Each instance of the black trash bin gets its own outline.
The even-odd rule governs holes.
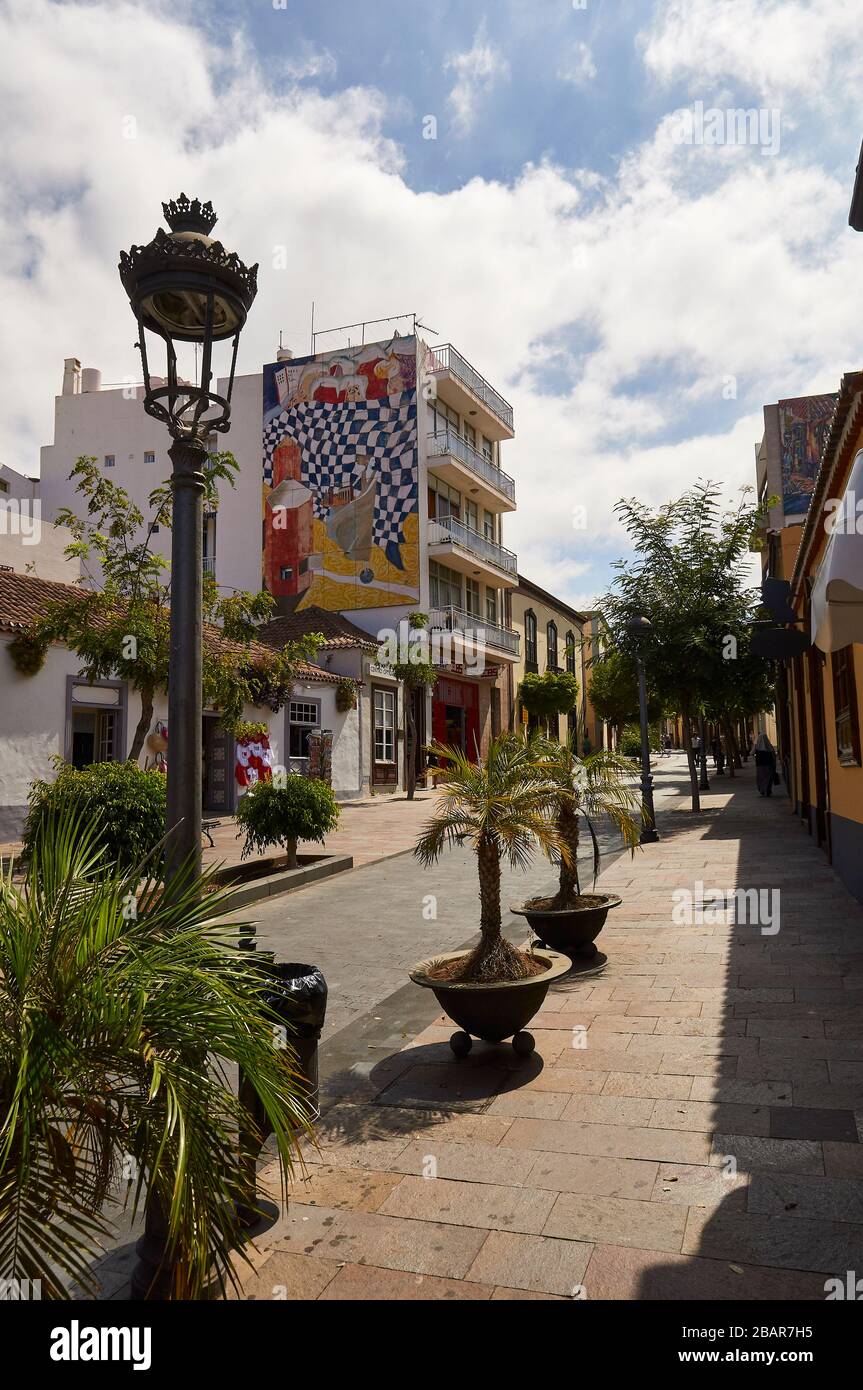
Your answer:
[[[265,1001],[285,1024],[287,1045],[293,1051],[309,1120],[319,1119],[318,1045],[325,1018],[327,995],[326,981],[318,967],[303,963],[275,961],[271,953],[259,952],[257,957],[265,974]],[[248,1134],[240,1136],[248,1174],[248,1203],[240,1207],[238,1214],[243,1225],[253,1225],[261,1215],[255,1208],[256,1162],[263,1143],[272,1131],[255,1093],[241,1072],[239,1084],[239,1098],[255,1120],[261,1140],[253,1142]]]
[[[267,1003],[286,1022],[287,1040],[297,1056],[297,1068],[303,1080],[304,1095],[310,1111],[310,1119],[319,1119],[318,1045],[325,1018],[328,991],[325,979],[318,967],[306,964],[275,961],[268,971],[275,977],[276,987],[266,993]]]

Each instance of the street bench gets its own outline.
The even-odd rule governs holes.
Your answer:
[[[212,830],[220,827],[222,823],[219,819],[213,819],[202,821],[202,832],[207,838],[210,847],[214,849],[214,843],[212,837]]]

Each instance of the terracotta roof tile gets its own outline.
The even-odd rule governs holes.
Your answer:
[[[29,628],[46,610],[52,602],[67,601],[71,595],[78,595],[83,599],[90,591],[78,586],[40,579],[34,576],[0,570],[0,632],[15,633]],[[271,655],[273,644],[255,641],[245,644],[230,641],[217,626],[204,623],[204,640],[209,649],[221,651],[228,655],[247,656],[253,660]],[[302,662],[297,665],[295,673],[297,679],[337,685],[340,677],[310,662]]]
[[[339,613],[329,611],[317,606],[311,606],[290,614],[276,617],[260,629],[261,639],[269,645],[278,647],[309,633],[321,632],[325,638],[321,647],[328,650],[360,647],[376,651],[379,645],[373,636]]]

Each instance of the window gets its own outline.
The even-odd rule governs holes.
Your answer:
[[[154,524],[151,529],[151,534],[160,534],[160,527],[158,524]]]
[[[105,468],[113,468],[115,465],[115,456],[106,454],[104,457],[104,464]]]
[[[451,516],[458,520],[461,515],[461,494],[455,489],[438,479],[435,475],[430,475],[429,480],[430,504],[429,513],[440,519]],[[432,510],[432,496],[434,496],[434,510]]]
[[[476,502],[468,499],[465,503],[464,522],[474,532],[478,532],[478,510]]]
[[[462,575],[434,561],[429,561],[431,607],[441,608],[453,607],[461,609],[462,605]]]
[[[8,493],[9,485],[7,481],[0,479],[0,493]]]
[[[74,767],[81,769],[96,763],[122,760],[125,755],[126,688],[123,684],[107,682],[103,684],[87,685],[68,676],[66,699],[66,758]]]
[[[558,634],[556,624],[551,620],[547,625],[547,667],[556,669],[558,665]]]
[[[476,449],[476,429],[465,421],[463,429],[464,437],[465,440],[471,448]]]
[[[831,654],[833,683],[835,723],[837,754],[840,764],[844,766],[861,766],[861,750],[856,685],[852,646],[847,646]]]
[[[144,456],[144,464],[155,464],[155,453],[152,451],[145,451]]]
[[[495,526],[495,515],[485,510],[483,512],[483,533],[486,539],[492,541],[496,541]]]
[[[374,760],[379,763],[395,763],[395,711],[396,691],[388,689],[375,688],[373,705],[374,723]]]
[[[497,591],[487,587],[485,596],[486,608],[486,621],[495,625],[497,624]]]
[[[524,615],[525,635],[525,662],[527,669],[536,672],[538,668],[537,635],[537,626],[536,617],[532,610],[527,610]]]
[[[289,757],[305,759],[309,757],[309,735],[320,726],[320,706],[318,701],[290,700],[289,705]]]
[[[434,433],[445,432],[449,429],[456,434],[460,434],[460,416],[454,409],[438,398],[432,402],[433,422]]]
[[[480,586],[477,581],[468,578],[465,582],[466,604],[466,611],[473,616],[479,617],[481,615],[480,596]]]
[[[565,644],[566,670],[570,673],[575,673],[576,669],[576,650],[574,633],[570,630],[566,633]]]
[[[483,454],[488,461],[493,464],[494,462],[494,443],[483,435],[482,438],[482,450]]]

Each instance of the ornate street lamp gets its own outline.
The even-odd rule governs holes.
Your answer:
[[[655,825],[655,816],[653,796],[653,779],[650,769],[650,757],[645,668],[642,652],[644,641],[649,635],[653,626],[645,616],[635,616],[627,623],[627,630],[634,643],[639,686],[640,729],[641,737],[641,781],[643,805],[647,813],[647,820],[643,821],[640,836],[640,844],[657,842],[659,838]]]
[[[139,326],[138,344],[144,369],[144,411],[166,425],[175,442],[171,446],[173,505],[171,572],[171,630],[169,680],[169,756],[167,795],[167,870],[169,878],[186,862],[200,870],[202,770],[202,663],[203,493],[208,434],[229,430],[231,396],[240,333],[257,291],[257,265],[250,268],[209,235],[217,219],[211,203],[181,196],[162,205],[170,233],[159,228],[150,243],[120,253],[119,274]],[[227,394],[222,398],[212,388],[212,344],[233,338]],[[196,344],[200,361],[197,381],[187,382],[178,377],[176,343]],[[146,334],[155,334],[165,345],[167,363],[165,378],[151,378]]]
[[[201,872],[203,499],[208,435],[229,430],[230,403],[240,332],[257,291],[257,265],[250,268],[209,235],[217,219],[211,204],[181,197],[162,206],[171,232],[159,228],[151,242],[120,253],[119,274],[138,324],[138,343],[144,371],[144,411],[166,425],[174,441],[169,451],[173,497],[169,681],[166,877],[169,883],[181,870]],[[132,1297],[170,1297],[172,1281],[167,1214],[152,1192],[148,1196],[145,1233],[137,1245],[138,1261],[132,1276]],[[233,338],[228,388],[223,398],[212,389],[212,344]],[[182,381],[177,374],[177,342],[197,345],[200,364],[196,382]],[[151,378],[146,334],[154,334],[165,343],[167,365],[165,379]]]

